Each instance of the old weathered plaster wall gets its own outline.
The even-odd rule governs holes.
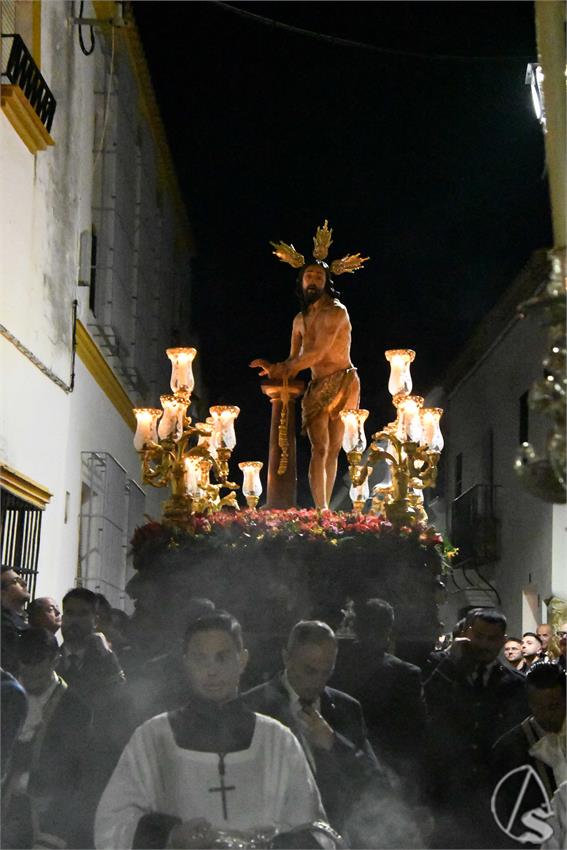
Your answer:
[[[145,504],[139,497],[140,464],[132,445],[132,427],[124,420],[130,404],[159,404],[159,393],[168,391],[169,364],[162,349],[173,344],[189,344],[189,243],[181,237],[186,223],[179,220],[179,203],[172,198],[171,181],[164,180],[163,139],[157,139],[155,122],[145,100],[147,96],[122,32],[96,29],[97,46],[90,57],[81,52],[72,18],[73,4],[57,0],[41,3],[41,71],[58,102],[51,134],[56,145],[33,156],[0,111],[0,192],[4,217],[0,231],[0,295],[2,376],[0,386],[0,461],[53,493],[43,515],[37,593],[59,597],[76,582],[79,568],[83,576],[99,574],[102,555],[112,551],[118,560],[103,566],[108,587],[90,581],[120,605],[119,585],[127,578],[123,545],[108,549],[118,533],[109,514],[109,497],[103,486],[90,506],[86,506],[85,457],[99,451],[123,472],[126,483],[133,482],[140,522],[144,512],[159,518],[165,492],[148,488]],[[90,233],[97,224],[100,252],[96,295],[79,285],[80,233]],[[80,321],[90,337],[91,353],[98,350],[94,368],[86,369],[84,343],[73,360],[73,301]],[[85,542],[84,514],[88,507],[96,533]],[[105,348],[103,330],[111,330],[120,341],[118,348]],[[123,394],[122,408],[109,398],[111,384]],[[86,2],[83,14],[94,17],[96,11]]]

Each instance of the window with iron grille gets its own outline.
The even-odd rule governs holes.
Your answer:
[[[17,496],[0,487],[1,543],[2,565],[13,567],[26,579],[32,598],[35,596],[37,577],[42,515],[42,509],[30,504]]]

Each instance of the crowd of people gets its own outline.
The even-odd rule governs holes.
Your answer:
[[[450,644],[432,652],[423,670],[391,653],[396,625],[393,607],[385,600],[371,599],[357,605],[353,636],[339,637],[328,624],[315,620],[300,620],[282,641],[281,669],[268,679],[244,688],[248,653],[241,623],[207,599],[194,599],[179,640],[157,659],[131,630],[128,615],[110,606],[105,597],[80,586],[67,591],[61,604],[48,596],[31,600],[24,579],[12,568],[1,568],[2,633],[2,847],[148,848],[273,847],[431,848],[562,847],[565,841],[567,762],[565,750],[565,663],[567,622],[555,631],[546,623],[518,639],[507,635],[506,616],[496,609],[474,608],[455,626]]]

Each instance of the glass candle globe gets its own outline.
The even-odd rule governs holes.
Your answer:
[[[245,497],[253,496],[258,497],[263,493],[260,476],[260,472],[263,467],[263,463],[258,461],[251,462],[243,462],[239,463],[239,468],[243,473],[243,481],[242,492]]]
[[[163,415],[158,427],[158,434],[161,440],[171,438],[175,440],[179,440],[183,432],[184,417],[188,406],[187,401],[177,398],[172,395],[162,395],[160,399],[163,409]]]
[[[415,358],[415,351],[408,349],[398,349],[394,350],[387,350],[384,355],[390,364],[390,376],[388,386],[388,390],[392,396],[402,393],[406,395],[410,394],[412,390],[412,381],[410,371],[410,365]]]
[[[170,386],[173,393],[183,393],[189,395],[192,393],[194,386],[194,377],[192,371],[192,363],[197,353],[196,349],[192,348],[183,348],[179,347],[166,349],[166,353],[172,364],[172,370]]]
[[[383,467],[383,474],[381,480],[374,485],[373,489],[373,493],[384,491],[388,491],[391,489],[392,485],[391,462],[387,460],[382,461]],[[389,442],[388,442],[384,449],[394,456],[393,448]]]
[[[423,398],[419,396],[405,396],[399,397],[394,399],[398,412],[398,422],[400,429],[397,435],[401,439],[416,442],[420,441],[422,433],[422,429],[420,417],[420,409],[423,404]]]
[[[210,413],[214,423],[214,435],[213,444],[217,449],[223,447],[234,449],[236,442],[234,423],[241,410],[237,406],[225,405],[218,405],[210,408]]]
[[[422,435],[421,439],[422,445],[426,446],[432,451],[441,453],[444,445],[444,442],[439,423],[444,410],[440,408],[425,408],[420,411],[420,416],[422,428]]]
[[[368,476],[363,483],[359,485],[352,485],[349,491],[349,495],[353,503],[360,502],[364,502],[368,499],[370,494],[369,487]]]
[[[342,444],[343,450],[347,453],[354,451],[361,453],[365,450],[367,444],[364,429],[364,424],[369,414],[369,410],[359,409],[346,409],[340,412],[340,417],[344,425],[344,431]]]
[[[153,408],[134,408],[133,411],[136,417],[137,427],[133,442],[136,450],[141,451],[146,443],[150,442],[157,442],[158,438],[157,431],[157,422],[163,412],[161,409]]]
[[[190,456],[184,459],[184,481],[187,494],[193,498],[198,498],[202,493],[200,485],[201,473],[200,464],[201,458],[198,456]]]

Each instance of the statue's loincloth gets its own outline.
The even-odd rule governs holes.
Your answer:
[[[355,366],[347,369],[338,371],[322,378],[310,381],[302,400],[302,433],[305,433],[311,421],[323,412],[327,413],[331,419],[337,419],[340,413],[347,405],[352,397],[355,387],[357,391],[357,403],[350,406],[357,406],[360,389],[359,379]]]

